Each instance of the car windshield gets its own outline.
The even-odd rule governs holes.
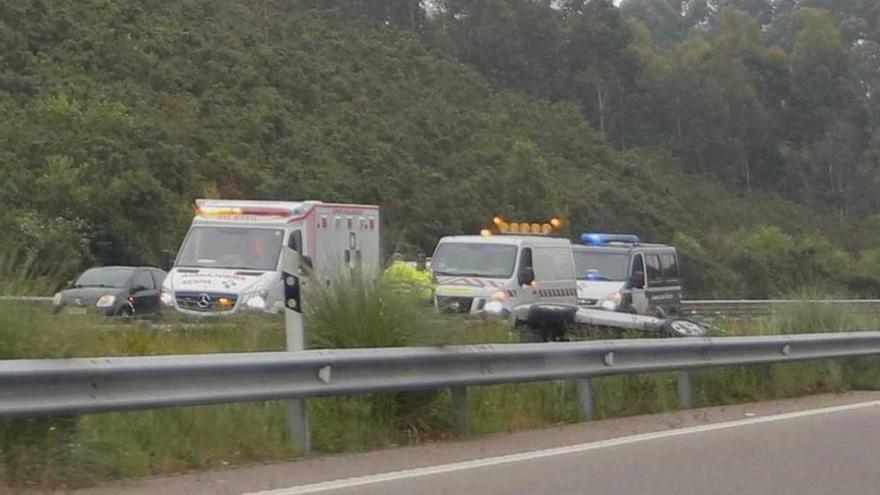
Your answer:
[[[198,226],[191,229],[182,247],[175,266],[260,270],[275,270],[282,245],[283,231],[279,229],[271,229],[228,227]]]
[[[474,243],[441,243],[432,260],[432,268],[435,273],[441,275],[462,275],[495,278],[507,278],[512,275],[516,258],[517,246],[500,244]]]
[[[106,268],[97,268],[88,270],[81,275],[75,283],[75,287],[97,287],[120,288],[126,287],[134,269],[125,267],[108,267]]]
[[[627,254],[593,251],[586,251],[576,250],[574,253],[576,268],[577,278],[581,280],[622,281],[626,280],[627,276],[629,258]]]

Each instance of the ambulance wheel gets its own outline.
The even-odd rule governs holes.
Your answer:
[[[664,325],[663,329],[666,335],[674,337],[703,337],[707,335],[708,331],[708,327],[699,323],[683,319],[669,319]]]

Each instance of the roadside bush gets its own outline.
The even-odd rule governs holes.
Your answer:
[[[345,348],[392,347],[412,346],[445,341],[449,332],[441,331],[436,317],[420,298],[420,290],[400,290],[396,284],[382,278],[371,280],[350,280],[339,276],[329,286],[319,287],[306,293],[306,324],[309,348]],[[367,397],[347,397],[323,399],[315,403],[319,410],[338,418],[348,418],[346,429],[333,428],[321,429],[315,440],[316,445],[326,445],[331,450],[341,450],[355,438],[362,442],[361,447],[410,442],[447,435],[451,429],[448,401],[443,393],[434,391],[374,394]]]

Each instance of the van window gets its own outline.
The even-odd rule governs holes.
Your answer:
[[[662,280],[662,274],[660,266],[660,260],[658,254],[647,254],[646,257],[647,277],[649,282],[658,282]]]
[[[645,267],[644,266],[643,257],[641,254],[637,254],[633,259],[631,277],[639,277],[641,284],[644,284]]]
[[[576,278],[581,280],[602,281],[625,281],[627,278],[627,273],[629,257],[626,253],[619,253],[584,250],[579,249],[574,251],[575,266]]]
[[[570,248],[541,247],[535,249],[535,258],[534,260],[536,277],[539,281],[544,280],[559,280],[572,279],[573,275],[572,252]]]
[[[504,244],[478,243],[447,242],[439,244],[432,261],[434,273],[438,275],[485,277],[490,278],[508,278],[512,275],[516,258],[516,246]]]
[[[533,263],[532,248],[524,248],[521,252],[518,273],[518,283],[522,285],[532,282],[528,279],[532,277],[525,272],[530,271],[534,271]]]
[[[661,255],[661,266],[663,274],[663,278],[666,280],[675,280],[679,278],[679,269],[676,255],[673,253],[665,253]]]

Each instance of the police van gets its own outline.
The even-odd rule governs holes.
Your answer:
[[[571,244],[568,239],[548,236],[561,222],[555,219],[546,224],[528,223],[509,223],[496,217],[494,230],[485,229],[480,235],[445,236],[439,241],[432,258],[435,306],[441,313],[486,314],[510,318],[515,325],[524,324],[534,327],[552,327],[556,331],[573,321],[577,308],[577,292]]]
[[[281,271],[281,253],[285,244],[301,253],[304,262],[311,267],[311,280],[328,285],[341,276],[358,273],[376,276],[382,267],[379,239],[379,208],[373,205],[332,204],[315,201],[296,202],[198,199],[195,216],[162,287],[160,298],[163,305],[191,315],[226,315],[243,311],[278,312],[283,309],[283,287]]]
[[[678,312],[682,298],[682,283],[679,267],[679,259],[675,248],[669,245],[642,243],[636,235],[618,234],[584,233],[580,239],[580,243],[572,246],[577,275],[578,304],[581,308],[610,310],[662,317]]]

